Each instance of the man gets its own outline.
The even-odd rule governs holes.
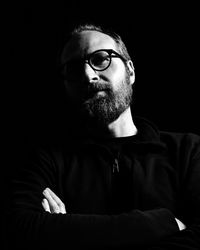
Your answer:
[[[61,146],[40,148],[36,153],[32,153],[29,161],[13,181],[13,199],[10,211],[8,215],[9,230],[16,245],[20,248],[40,247],[46,249],[65,247],[69,249],[75,249],[80,246],[95,249],[200,249],[200,139],[198,135],[192,134],[171,133],[160,131],[150,122],[142,118],[134,117],[131,110],[132,92],[132,87],[135,81],[135,75],[133,63],[120,36],[110,31],[106,31],[94,25],[81,25],[71,33],[61,53],[60,64],[68,101],[73,112],[68,114],[67,136]]]

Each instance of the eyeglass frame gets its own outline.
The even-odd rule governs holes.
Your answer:
[[[112,60],[113,56],[115,58],[119,58],[124,62],[128,61],[124,58],[124,57],[114,50],[112,49],[101,49],[97,50],[92,52],[92,53],[85,55],[83,59],[79,59],[80,61],[84,61],[85,63],[89,64],[91,68],[95,71],[103,71],[110,67]],[[100,51],[104,51],[107,52],[110,59],[109,64],[103,69],[97,69],[91,64],[90,59],[94,54],[100,52]],[[63,63],[62,64],[62,68],[64,68],[67,63],[71,61],[67,61]],[[112,55],[113,54],[115,55]]]

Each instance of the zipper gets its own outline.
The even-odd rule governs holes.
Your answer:
[[[119,163],[117,158],[115,158],[114,160],[113,167],[112,171],[113,169],[113,173],[118,172],[119,172]]]

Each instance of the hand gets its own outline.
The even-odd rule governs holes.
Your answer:
[[[46,197],[42,200],[42,205],[45,211],[49,212],[53,214],[53,213],[60,214],[58,213],[66,214],[65,204],[61,201],[61,200],[51,189],[47,188],[43,191],[43,195]]]
[[[175,219],[178,225],[180,231],[185,229],[186,227],[181,221],[176,218]]]

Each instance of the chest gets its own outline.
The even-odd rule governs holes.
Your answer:
[[[175,202],[177,193],[178,179],[175,170],[175,166],[171,163],[169,158],[165,155],[153,153],[145,153],[140,154],[132,152],[127,154],[122,153],[112,154],[104,152],[80,152],[80,153],[72,154],[66,157],[64,174],[59,179],[60,185],[65,195],[66,204],[69,204],[69,210],[74,212],[91,213],[117,213],[126,212],[135,209],[139,209],[143,210],[150,209],[157,207],[166,207],[172,210],[175,206]]]

